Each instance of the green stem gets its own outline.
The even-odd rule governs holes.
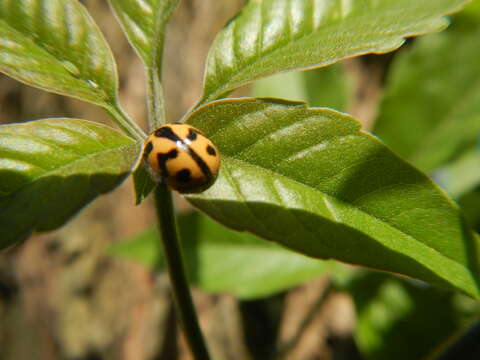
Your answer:
[[[175,309],[188,344],[195,360],[210,360],[208,351],[197,317],[184,268],[175,217],[171,192],[165,184],[159,183],[155,190],[155,203],[159,229],[163,251],[159,256],[163,255],[167,266]],[[166,123],[165,106],[161,75],[162,74],[161,63],[163,56],[164,25],[178,2],[174,4],[170,3],[170,10],[164,13],[165,19],[159,19],[156,27],[157,39],[157,48],[153,51],[156,56],[154,65],[146,66],[147,86],[148,123],[149,131],[153,131]]]
[[[124,111],[119,104],[112,104],[111,106],[105,107],[106,111],[111,115],[113,119],[120,128],[126,133],[132,137],[139,142],[142,143],[145,141],[146,135],[140,127],[132,120],[130,118]]]
[[[165,184],[159,184],[155,191],[155,202],[158,219],[158,225],[162,240],[163,254],[159,254],[165,258],[170,280],[175,308],[186,338],[195,360],[210,360],[208,352],[198,321],[189,288],[187,279],[184,268],[175,219],[171,192]]]
[[[152,131],[165,124],[166,123],[165,114],[165,107],[163,89],[159,73],[160,70],[155,67],[147,67],[147,96],[149,116],[149,131]]]

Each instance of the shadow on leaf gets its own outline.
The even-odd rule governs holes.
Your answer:
[[[101,174],[62,176],[48,176],[42,177],[32,183],[28,183],[28,179],[20,175],[14,175],[9,171],[0,171],[0,178],[7,177],[25,185],[15,191],[0,197],[0,250],[24,240],[35,231],[41,232],[53,230],[61,226],[86,205],[99,195],[111,191],[123,181],[129,173],[113,174]]]

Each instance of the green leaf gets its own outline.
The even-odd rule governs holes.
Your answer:
[[[480,232],[480,185],[479,187],[469,192],[464,194],[459,200],[459,204],[465,214],[465,215],[469,222],[477,232]]]
[[[301,101],[308,102],[308,96],[306,92],[304,79],[303,76],[303,72],[290,72],[286,73],[282,73],[274,75],[261,79],[253,84],[251,93],[253,97],[266,98],[278,98],[287,99],[293,101]]]
[[[166,26],[170,17],[178,4],[179,0],[109,0],[109,1],[130,42],[146,65],[150,67],[158,65],[162,59],[162,52]]]
[[[80,209],[100,194],[110,191],[114,188],[128,175],[138,153],[138,147],[131,139],[104,125],[83,120],[60,118],[56,119],[44,119],[26,123],[0,126],[0,248],[4,248],[24,239],[34,231],[48,231],[59,227]]]
[[[429,358],[433,350],[440,347],[458,333],[468,322],[468,313],[457,307],[454,294],[441,292],[428,286],[395,278],[372,272],[368,272],[351,283],[349,291],[353,298],[357,314],[357,323],[355,331],[355,337],[356,343],[365,359],[371,360],[382,359],[396,360]]]
[[[115,102],[117,95],[117,79],[115,63],[110,50],[100,31],[83,6],[76,0],[5,0],[0,2],[0,71],[26,84],[56,93],[73,97],[101,105]]]
[[[434,172],[432,176],[453,198],[457,199],[463,195],[471,191],[478,186],[480,186],[480,147],[476,145],[469,150],[464,152],[459,158]]]
[[[133,177],[135,194],[135,202],[137,206],[144,201],[151,192],[155,189],[156,183],[152,179],[145,167],[141,163],[133,173]]]
[[[182,242],[182,247],[186,267],[190,281],[205,290],[213,292],[228,292],[242,298],[256,298],[270,295],[302,283],[316,276],[332,273],[341,273],[345,275],[350,269],[333,262],[327,262],[309,258],[292,252],[272,242],[266,242],[250,234],[233,231],[222,226],[205,216],[195,212],[178,216],[179,226]],[[109,250],[110,254],[134,260],[152,268],[159,270],[164,270],[164,258],[157,259],[158,234],[155,229],[151,229],[127,242],[114,245]]]
[[[476,140],[480,133],[480,69],[478,40],[480,36],[480,26],[478,21],[475,26],[461,27],[454,26],[451,30],[439,34],[431,35],[416,41],[413,47],[400,54],[392,66],[392,71],[388,79],[386,93],[380,108],[379,115],[374,132],[402,156],[424,171],[431,171],[446,163]]]
[[[218,101],[207,105],[194,112],[186,122],[200,129],[216,144],[222,155],[222,166],[216,183],[203,194],[187,197],[193,204],[225,225],[235,229],[248,231],[313,257],[337,259],[346,262],[407,275],[441,286],[459,289],[473,296],[478,296],[478,241],[467,227],[457,206],[426,176],[405,162],[370,134],[360,131],[360,124],[348,115],[322,108],[307,108],[304,103],[273,102],[273,100],[237,99]]]
[[[459,9],[468,0],[447,0],[427,1],[409,0],[399,1],[395,0],[359,1],[327,0],[322,1],[304,0],[251,0],[244,8],[218,35],[209,53],[206,68],[204,91],[200,105],[224,96],[232,90],[253,80],[279,72],[324,66],[338,61],[344,58],[370,53],[382,53],[394,50],[403,44],[404,38],[440,30],[446,26],[447,22],[442,16]]]
[[[467,6],[465,6],[464,10],[459,14],[461,17],[465,16],[472,20],[473,21],[479,21],[480,19],[480,2],[477,0],[475,1],[470,1]]]
[[[311,106],[327,107],[342,111],[346,110],[352,95],[351,83],[347,77],[343,64],[334,64],[326,68],[317,69],[309,71],[300,72],[303,76],[307,97],[306,102]]]
[[[326,68],[300,72],[291,72],[274,75],[258,81],[253,84],[252,89],[253,96],[258,97],[281,98],[298,101],[304,101],[311,106],[319,106],[328,107],[340,110],[345,110],[349,100],[350,91],[349,84],[345,75],[344,67],[340,64],[335,64]]]

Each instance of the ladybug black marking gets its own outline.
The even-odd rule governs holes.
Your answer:
[[[174,149],[165,154],[161,153],[157,153],[157,160],[160,168],[161,174],[164,178],[165,177],[169,176],[169,174],[166,164],[169,159],[173,159],[177,157],[178,155],[178,149]]]
[[[216,152],[214,148],[215,147],[210,146],[212,145],[207,145],[207,152],[209,155],[216,156]]]
[[[194,151],[193,151],[189,146],[188,151],[194,160],[201,169],[205,176],[205,177],[209,178],[212,176],[211,171],[210,169],[202,158]]]
[[[167,138],[173,141],[177,141],[177,139],[180,140],[175,134],[170,127],[166,126],[162,126],[164,127],[161,127],[154,132],[154,135],[157,137],[163,138]]]
[[[176,177],[179,182],[186,183],[190,181],[191,180],[190,171],[187,169],[182,169],[176,173]]]
[[[144,153],[144,157],[146,157],[150,154],[153,149],[153,145],[152,142],[148,142],[146,146],[145,147]]]
[[[198,132],[196,130],[192,129],[191,128],[187,137],[187,139],[191,141],[195,141],[197,137]]]

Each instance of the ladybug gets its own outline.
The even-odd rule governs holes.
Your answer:
[[[155,178],[159,181],[165,182],[169,187],[182,193],[196,193],[204,191],[212,185],[217,177],[220,165],[220,156],[218,150],[212,142],[207,138],[197,129],[191,126],[184,124],[170,124],[162,126],[156,130],[146,139],[143,156],[144,160],[148,165]]]

